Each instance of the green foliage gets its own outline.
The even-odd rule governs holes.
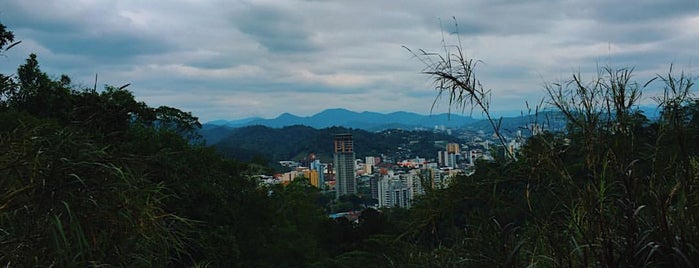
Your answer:
[[[530,138],[522,151],[506,160],[498,159],[492,163],[478,162],[475,175],[459,178],[447,189],[427,193],[413,206],[411,222],[402,238],[417,244],[417,256],[426,255],[426,259],[418,257],[417,263],[428,263],[435,255],[441,266],[553,266],[582,267],[595,266],[692,267],[699,263],[699,251],[694,244],[699,234],[696,220],[699,215],[697,204],[696,146],[691,141],[699,135],[696,128],[697,102],[692,96],[693,78],[684,74],[659,75],[642,85],[632,80],[633,69],[604,67],[599,70],[597,77],[588,82],[575,74],[570,81],[546,84],[549,103],[566,117],[567,127],[563,133],[544,133]],[[425,72],[434,78],[438,96],[448,95],[449,104],[458,108],[475,107],[483,110],[501,143],[505,144],[499,124],[490,118],[488,111],[489,91],[485,90],[473,73],[476,61],[464,57],[460,41],[455,45],[443,45],[444,53],[412,53],[426,65]],[[657,84],[657,79],[664,85],[663,94],[655,98],[661,111],[661,118],[651,123],[637,108],[643,88]]]
[[[261,126],[252,126],[235,129],[229,129],[230,133],[213,145],[224,155],[243,161],[250,161],[255,158],[264,158],[271,161],[290,160],[300,160],[307,158],[309,154],[313,153],[324,162],[332,162],[333,149],[332,145],[334,134],[352,132],[355,145],[359,158],[366,156],[375,156],[383,154],[394,155],[400,155],[405,158],[424,157],[433,155],[442,148],[435,145],[434,141],[457,141],[455,137],[440,133],[434,133],[430,131],[419,131],[389,130],[375,133],[359,129],[348,129],[340,127],[317,129],[305,126],[291,126],[278,129]],[[402,151],[397,149],[399,147],[404,148]]]
[[[6,46],[11,46],[13,41],[14,41],[14,33],[6,29],[6,26],[0,23],[0,50],[7,50]]]
[[[319,256],[315,241],[317,236],[315,226],[323,222],[322,208],[314,204],[318,192],[295,184],[286,188],[274,189],[274,196],[247,177],[267,169],[256,164],[244,164],[220,157],[214,150],[192,142],[200,125],[192,115],[170,107],[150,108],[145,103],[136,101],[132,93],[124,89],[109,86],[99,93],[94,89],[74,89],[66,76],[57,82],[41,71],[36,56],[32,54],[3,91],[3,108],[0,112],[0,178],[0,264],[6,266],[15,264],[41,266],[173,266],[204,265],[237,267],[293,265],[300,267]],[[269,258],[268,252],[285,252],[278,249],[302,253],[306,258]],[[278,219],[293,219],[298,216],[298,221],[279,223]],[[298,244],[309,244],[308,251],[297,248]]]
[[[151,182],[144,175],[124,168],[122,160],[109,153],[105,147],[95,144],[86,136],[66,128],[22,114],[4,113],[0,121],[3,127],[0,142],[2,150],[0,161],[0,187],[3,191],[0,201],[0,225],[4,235],[0,239],[4,255],[0,259],[4,263],[19,263],[41,265],[53,263],[62,266],[82,266],[86,264],[114,264],[130,266],[158,266],[170,263],[169,254],[183,250],[183,240],[177,234],[180,230],[172,228],[173,223],[183,221],[162,209],[162,202],[168,195],[161,184]]]
[[[101,92],[91,89],[74,89],[66,77],[57,82],[41,71],[35,55],[31,55],[26,64],[21,66],[17,77],[3,102],[4,110],[0,111],[0,174],[3,178],[0,182],[0,264],[6,266],[16,264],[40,266],[157,266],[272,267],[303,267],[324,257],[324,224],[329,220],[316,202],[320,197],[318,190],[304,181],[296,181],[287,186],[261,187],[249,177],[269,170],[258,163],[245,164],[221,157],[214,150],[193,142],[200,124],[192,114],[169,107],[152,108],[134,98],[133,94],[122,87],[107,87]]]
[[[697,101],[689,98],[692,79],[684,75],[676,76],[672,74],[660,77],[666,92],[657,99],[662,111],[660,120],[651,122],[633,108],[643,87],[630,80],[632,70],[604,68],[593,82],[585,83],[576,75],[571,82],[548,85],[553,104],[568,118],[568,130],[563,133],[543,133],[529,139],[514,161],[479,162],[474,175],[456,178],[450,188],[429,192],[418,200],[411,210],[410,222],[402,238],[417,245],[412,256],[436,256],[440,266],[602,266],[606,267],[629,266],[652,266],[693,267],[699,260],[699,252],[692,241],[699,241],[697,195],[697,151],[690,140],[699,136],[696,120]],[[415,263],[431,263],[431,257],[418,257]]]

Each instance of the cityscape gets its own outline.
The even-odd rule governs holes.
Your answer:
[[[404,154],[394,155],[383,154],[356,158],[356,150],[362,150],[354,144],[352,133],[340,133],[334,135],[334,143],[326,146],[334,146],[332,162],[322,163],[313,152],[301,160],[279,160],[280,165],[291,170],[287,172],[270,175],[256,175],[262,184],[280,184],[285,185],[297,179],[305,179],[313,186],[324,192],[332,192],[336,199],[346,195],[357,195],[367,200],[364,206],[378,209],[395,207],[410,208],[414,199],[425,193],[426,189],[442,189],[449,186],[450,179],[457,175],[472,175],[477,161],[490,161],[494,159],[493,152],[502,152],[502,147],[493,139],[488,139],[485,134],[473,137],[469,142],[461,143],[442,141],[435,142],[435,155],[417,156],[403,160]],[[519,130],[509,141],[506,149],[513,154],[520,149],[526,139]],[[433,131],[451,133],[451,130],[437,125]],[[333,215],[345,213],[336,211]]]

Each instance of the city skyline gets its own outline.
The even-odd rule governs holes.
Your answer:
[[[128,86],[137,98],[152,106],[167,105],[191,112],[203,122],[219,119],[237,119],[251,117],[273,118],[285,112],[305,117],[329,108],[383,112],[404,111],[429,114],[436,94],[430,77],[420,73],[424,67],[405,47],[433,52],[441,52],[443,39],[450,44],[461,42],[468,57],[480,60],[476,73],[486,88],[493,91],[491,110],[501,113],[515,113],[545,97],[544,83],[570,79],[573,73],[580,73],[585,81],[593,80],[598,66],[635,67],[635,78],[641,85],[657,74],[666,74],[673,63],[675,70],[696,73],[695,63],[699,56],[696,45],[699,40],[699,3],[693,0],[621,2],[597,1],[450,1],[406,1],[402,3],[369,1],[334,2],[330,1],[179,1],[157,2],[127,1],[32,1],[8,0],[0,3],[0,19],[23,43],[2,54],[0,72],[10,74],[32,53],[37,54],[42,70],[55,77],[66,74],[77,84],[92,88],[97,73],[99,85]],[[651,86],[643,101],[649,104],[660,84]],[[446,101],[438,101],[434,112],[441,113],[448,110]]]

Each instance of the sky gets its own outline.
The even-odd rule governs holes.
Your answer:
[[[99,85],[128,86],[137,99],[154,107],[165,105],[191,112],[203,122],[219,119],[231,120],[252,117],[272,118],[286,112],[301,116],[309,116],[330,108],[380,112],[407,111],[423,114],[448,112],[447,100],[438,99],[430,76],[422,73],[425,66],[407,50],[443,51],[443,42],[451,46],[460,40],[467,57],[479,61],[475,75],[491,94],[491,110],[496,114],[518,114],[536,103],[546,102],[544,84],[566,81],[579,72],[585,81],[595,79],[598,67],[634,68],[634,78],[641,84],[658,74],[667,74],[672,63],[675,73],[699,74],[699,0],[647,0],[625,1],[591,0],[533,0],[529,1],[483,0],[382,1],[378,0],[330,1],[320,0],[179,0],[157,1],[128,0],[4,0],[0,2],[0,21],[23,42],[0,57],[0,73],[14,73],[31,52],[37,54],[42,70],[56,77],[66,73],[77,86],[92,87],[96,73]],[[644,92],[644,102],[649,102],[663,85],[654,83]]]

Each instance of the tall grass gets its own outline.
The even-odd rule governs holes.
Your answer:
[[[0,189],[4,189],[0,198],[0,262],[3,266],[24,265],[73,267],[110,265],[121,266],[164,266],[170,263],[170,256],[182,251],[183,245],[181,224],[183,220],[162,210],[162,202],[168,195],[162,184],[150,182],[143,176],[127,169],[107,151],[109,147],[101,147],[79,133],[48,123],[24,122],[12,119],[1,118],[6,131],[0,132]]]
[[[527,266],[580,267],[617,267],[622,266],[645,267],[692,267],[699,263],[699,252],[696,246],[699,236],[698,147],[694,141],[699,135],[699,103],[692,95],[693,78],[683,73],[678,75],[672,71],[641,83],[634,81],[633,68],[600,67],[597,76],[587,80],[575,73],[570,80],[545,85],[549,105],[562,114],[567,122],[566,131],[559,133],[544,132],[529,139],[521,152],[505,161],[479,163],[474,176],[457,178],[449,189],[434,192],[419,200],[413,209],[414,221],[403,238],[421,243],[418,252],[439,252],[444,244],[422,243],[427,236],[433,241],[445,241],[448,229],[461,230],[448,233],[449,239],[462,241],[447,246],[454,254],[447,257],[453,265],[514,267]],[[438,96],[448,95],[450,106],[481,108],[487,116],[489,93],[474,76],[475,61],[465,57],[460,41],[455,45],[443,45],[443,53],[411,52],[426,65],[425,73],[434,77]],[[644,90],[650,87],[662,87],[664,92],[655,98],[662,116],[656,121],[650,122],[637,108]],[[497,137],[505,144],[497,122],[488,116]]]

